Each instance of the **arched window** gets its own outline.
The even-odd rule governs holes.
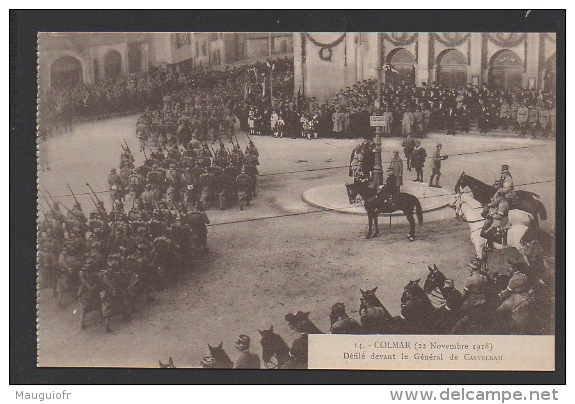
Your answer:
[[[112,49],[106,56],[104,62],[105,65],[104,68],[106,78],[113,78],[121,75],[122,71],[122,58],[120,53]]]
[[[455,88],[459,86],[466,86],[467,82],[467,61],[464,55],[460,52],[454,49],[450,49],[443,52],[438,56],[437,63],[437,83],[444,87]]]
[[[522,88],[523,67],[521,58],[515,53],[509,50],[502,50],[493,55],[490,62],[488,82],[492,86],[504,89]]]
[[[51,87],[54,88],[60,88],[73,86],[83,81],[82,70],[82,64],[77,58],[70,56],[63,56],[54,61],[51,67],[50,73]]]
[[[385,75],[386,83],[395,85],[404,83],[410,85],[415,84],[415,69],[414,62],[415,60],[411,52],[403,48],[398,48],[389,53],[386,59],[387,64],[391,67],[392,70],[386,70]]]

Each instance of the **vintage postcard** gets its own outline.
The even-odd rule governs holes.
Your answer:
[[[37,366],[42,367],[164,367],[197,368],[555,371],[556,93],[556,34],[549,32],[42,32],[38,33],[38,201]]]

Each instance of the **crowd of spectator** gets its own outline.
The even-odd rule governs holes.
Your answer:
[[[503,90],[484,85],[447,88],[435,84],[419,86],[403,84],[382,85],[380,106],[376,80],[365,80],[339,91],[332,100],[321,103],[317,99],[294,93],[293,59],[286,58],[214,71],[180,71],[170,68],[152,68],[148,71],[89,84],[63,86],[43,93],[39,101],[39,127],[42,134],[71,129],[72,122],[143,111],[156,122],[156,128],[167,137],[178,129],[178,120],[185,114],[196,120],[198,136],[206,139],[226,130],[230,116],[238,117],[240,129],[256,134],[312,138],[323,137],[364,137],[374,133],[375,129],[370,126],[370,115],[385,116],[384,136],[423,136],[430,131],[443,131],[449,134],[466,133],[476,125],[480,133],[488,133],[496,129],[513,130],[523,136],[550,135],[555,133],[555,99],[553,93],[540,90]]]

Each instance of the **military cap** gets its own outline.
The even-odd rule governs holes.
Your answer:
[[[285,319],[288,323],[289,324],[296,324],[300,321],[308,318],[309,314],[309,312],[303,312],[299,311],[295,313],[290,313],[286,314]]]
[[[241,334],[236,341],[236,344],[239,345],[247,347],[249,347],[251,341],[249,336]]]
[[[502,165],[501,170],[501,172],[504,172],[509,171],[509,165]]]
[[[215,359],[211,356],[207,356],[203,358],[200,363],[202,367],[207,368],[215,366],[216,362]]]
[[[453,289],[454,287],[454,281],[451,279],[446,279],[444,285],[445,288],[448,288]]]
[[[480,270],[481,268],[481,262],[477,259],[473,259],[468,263],[468,267],[472,269],[473,270]]]

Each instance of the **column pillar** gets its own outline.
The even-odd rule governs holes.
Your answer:
[[[298,32],[293,34],[293,42],[294,64],[294,96],[297,96],[298,90],[303,94],[305,86],[303,73],[302,48],[302,41],[300,33]]]
[[[418,45],[417,43],[418,49],[416,72],[416,85],[421,86],[424,82],[430,85],[429,74],[429,44],[430,34],[427,32],[419,32],[417,37]]]
[[[472,77],[475,76],[479,77],[479,84],[482,85],[482,59],[483,55],[482,48],[482,33],[471,33],[469,41],[470,41],[470,56],[467,81],[468,83],[472,83]]]
[[[539,50],[540,46],[539,35],[538,33],[527,33],[527,50],[526,55],[521,55],[526,58],[526,68],[524,76],[523,85],[525,88],[528,87],[529,79],[535,79],[535,89],[539,88],[538,87],[539,72],[538,68],[539,60]]]

